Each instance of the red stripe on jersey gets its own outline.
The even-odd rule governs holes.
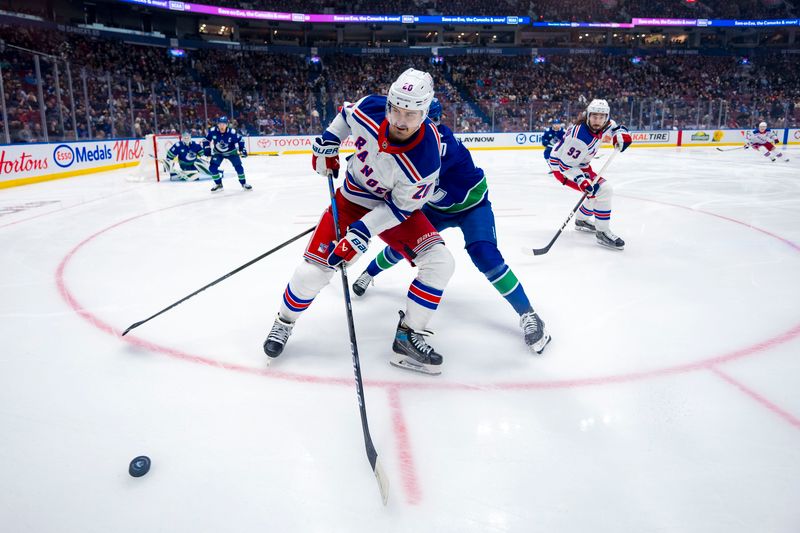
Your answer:
[[[416,182],[417,181],[423,180],[414,166],[408,158],[404,153],[400,153],[396,155],[398,155],[398,159],[402,162]]]
[[[359,109],[356,107],[353,112],[356,115],[375,131],[377,134],[379,127],[375,122]]]

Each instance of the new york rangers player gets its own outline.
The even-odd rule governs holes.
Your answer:
[[[252,186],[247,184],[241,158],[247,156],[243,137],[233,128],[228,128],[228,120],[227,116],[221,116],[217,121],[217,126],[210,128],[203,142],[205,156],[211,157],[210,172],[215,182],[211,190],[213,192],[223,189],[222,178],[218,170],[221,164],[225,159],[229,159],[237,173],[240,185],[246,190],[251,190]]]
[[[422,211],[438,231],[457,226],[463,233],[467,252],[474,264],[519,315],[525,342],[532,351],[541,354],[550,339],[543,322],[533,309],[520,281],[506,264],[497,246],[496,231],[492,206],[489,200],[487,180],[482,169],[475,166],[470,153],[447,126],[440,124],[442,109],[438,99],[434,98],[428,116],[436,125],[441,137],[441,168],[436,190]],[[390,247],[385,247],[353,284],[353,291],[359,296],[363,295],[375,276],[401,261],[402,255]]]
[[[757,153],[763,148],[764,149],[763,156],[774,162],[778,159],[782,159],[788,162],[789,158],[784,156],[777,146],[780,142],[777,133],[768,128],[767,123],[762,121],[756,129],[747,132],[744,148],[747,149],[753,147]]]
[[[355,154],[348,157],[344,183],[335,193],[342,238],[336,243],[331,207],[324,212],[307,246],[303,260],[292,276],[283,294],[278,315],[264,344],[264,351],[272,359],[281,354],[296,321],[330,280],[339,266],[353,262],[366,250],[371,239],[378,236],[419,268],[409,288],[405,312],[401,311],[393,346],[392,365],[429,374],[441,373],[442,357],[425,341],[426,326],[439,304],[445,287],[453,272],[454,261],[439,234],[419,210],[432,195],[440,167],[440,135],[427,116],[434,93],[431,75],[409,68],[391,85],[387,96],[371,95],[344,106],[321,136],[316,138],[312,147],[312,165],[322,176],[339,175],[339,145],[350,135],[354,140]]]
[[[601,144],[603,136],[607,131],[611,134],[615,148],[624,152],[633,141],[627,129],[610,118],[610,107],[606,100],[596,99],[590,102],[585,111],[567,130],[564,137],[553,149],[548,162],[556,179],[564,185],[581,192],[589,192],[587,197],[576,216],[575,225],[576,229],[595,233],[598,244],[621,251],[624,247],[624,241],[610,230],[611,206],[613,191],[611,184],[602,177],[597,176],[590,164]]]
[[[544,156],[545,160],[549,160],[550,155],[554,146],[563,139],[565,132],[563,128],[563,125],[560,119],[553,119],[550,128],[543,133],[541,142],[544,147]]]

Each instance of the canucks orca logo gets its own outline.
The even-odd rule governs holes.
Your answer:
[[[228,143],[227,143],[223,141],[219,141],[215,145],[218,151],[224,152],[229,150],[229,148]]]
[[[186,156],[186,160],[189,161],[193,161],[197,159],[197,155],[193,152],[189,152]]]

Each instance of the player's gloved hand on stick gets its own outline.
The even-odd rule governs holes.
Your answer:
[[[585,173],[578,177],[575,181],[581,191],[585,193],[590,197],[595,195],[596,190],[596,186],[593,181],[592,177],[589,173]]]
[[[348,263],[355,260],[368,249],[369,241],[371,236],[369,231],[361,221],[356,221],[348,227],[348,231],[344,236],[336,245],[327,258],[328,264],[333,267],[339,267],[343,262]]]
[[[748,149],[750,148],[750,144],[746,142],[743,147],[744,149]]]
[[[205,147],[203,153],[204,156],[210,158],[211,156],[211,148],[209,147]]]
[[[248,157],[248,153],[246,149],[242,149],[240,152],[240,156],[243,158],[244,158]]]
[[[325,177],[331,174],[337,179],[340,166],[338,154],[339,150],[339,143],[331,140],[325,140],[320,137],[316,137],[312,145],[312,166],[317,173]]]
[[[622,153],[632,144],[632,138],[629,132],[625,126],[619,125],[612,129],[613,140],[613,144],[615,149],[619,148]]]

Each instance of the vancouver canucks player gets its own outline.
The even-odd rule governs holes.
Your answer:
[[[217,126],[210,128],[203,143],[205,155],[211,158],[210,171],[215,182],[212,193],[223,189],[222,177],[218,169],[224,159],[229,159],[238,175],[239,182],[245,190],[251,190],[252,186],[247,184],[241,157],[247,157],[247,153],[242,136],[233,128],[228,128],[228,120],[227,116],[221,116],[217,121]]]
[[[186,131],[181,134],[181,140],[175,143],[168,151],[165,159],[165,163],[170,174],[170,181],[178,181],[197,180],[203,177],[210,177],[211,175],[207,161],[200,158],[204,151],[201,145],[193,141],[190,133]],[[171,163],[177,159],[177,166]]]
[[[541,354],[551,337],[545,329],[545,324],[534,310],[519,280],[506,264],[497,246],[496,231],[491,203],[488,198],[487,180],[482,169],[475,166],[470,153],[454,135],[448,127],[440,123],[442,108],[438,99],[434,98],[429,111],[429,117],[436,125],[441,137],[441,168],[436,189],[422,211],[438,231],[452,227],[460,228],[464,236],[466,249],[475,266],[479,269],[519,315],[525,342],[532,351]],[[375,276],[399,262],[403,256],[390,247],[385,247],[353,284],[353,291],[359,296],[363,295]]]

